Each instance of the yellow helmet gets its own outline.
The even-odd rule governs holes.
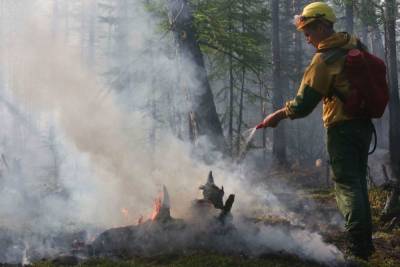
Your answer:
[[[323,2],[314,2],[304,7],[303,11],[301,15],[296,15],[295,18],[295,24],[297,28],[297,30],[301,31],[306,25],[317,19],[329,21],[329,22],[334,23],[336,22],[336,17],[333,10],[330,6]]]

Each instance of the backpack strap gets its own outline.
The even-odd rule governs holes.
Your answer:
[[[377,134],[376,129],[373,123],[371,122],[373,128],[374,144],[373,149],[367,153],[369,154],[367,155],[370,155],[374,153],[376,149],[377,145]]]
[[[329,48],[327,49],[321,49],[317,50],[317,53],[321,53],[321,57],[325,64],[330,65],[334,63],[338,60],[343,58],[347,55],[348,51],[347,49],[339,48]],[[331,88],[331,93],[330,91],[329,97],[331,97],[334,95],[338,97],[343,103],[345,102],[345,98],[339,91],[334,89],[336,88]]]
[[[368,52],[368,47],[362,43],[358,38],[357,40],[357,49],[358,49],[364,52]]]
[[[346,55],[350,49],[346,49],[339,47],[335,47],[337,48],[331,48],[319,49],[315,52],[320,53],[321,53],[322,58],[327,65],[331,64],[335,62]],[[368,51],[368,49],[357,37],[357,43],[355,48],[356,48],[362,51]]]

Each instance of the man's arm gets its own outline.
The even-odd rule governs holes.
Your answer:
[[[288,117],[292,119],[301,118],[306,116],[310,114],[322,99],[323,95],[306,84],[298,93],[296,97],[292,100],[287,102],[285,106],[286,112]]]
[[[300,90],[296,97],[292,100],[287,102],[285,107],[280,109],[269,115],[259,124],[255,127],[258,129],[268,127],[274,128],[278,125],[281,120],[288,118],[288,117],[292,119],[305,117],[312,112],[314,108],[318,105],[323,96],[315,90],[308,86],[304,86],[303,90]]]
[[[306,116],[311,113],[325,95],[326,97],[329,93],[334,76],[330,70],[329,67],[322,58],[321,53],[316,53],[311,63],[304,73],[302,81],[296,97],[292,100],[287,102],[284,108],[280,109],[266,117],[263,122],[257,125],[258,129],[266,127],[276,127],[281,120],[288,117],[291,119],[301,118]]]

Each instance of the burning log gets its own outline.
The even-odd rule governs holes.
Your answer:
[[[122,252],[126,256],[144,255],[151,254],[168,253],[172,251],[179,251],[183,248],[189,248],[198,249],[202,247],[206,248],[210,246],[210,240],[232,233],[235,229],[232,224],[227,224],[227,218],[231,217],[230,213],[234,200],[234,195],[230,195],[224,205],[223,203],[224,189],[215,185],[212,173],[210,171],[206,184],[199,187],[203,192],[203,199],[195,199],[192,212],[195,214],[194,220],[186,222],[180,219],[171,218],[170,207],[170,200],[167,188],[164,186],[159,196],[154,200],[154,207],[149,219],[145,221],[140,218],[139,224],[111,229],[104,232],[91,244],[89,250],[91,255],[99,256],[117,255]],[[219,215],[215,214],[214,211],[220,211]],[[192,235],[192,239],[187,237]]]
[[[213,179],[212,171],[210,171],[209,174],[206,184],[199,187],[199,189],[203,191],[203,196],[204,200],[209,200],[211,204],[212,203],[214,207],[218,209],[222,209],[224,207],[223,202],[224,190],[223,185],[221,189],[216,186],[214,182],[214,177]]]
[[[210,170],[206,184],[199,187],[199,189],[203,191],[203,199],[196,200],[195,205],[197,208],[206,206],[211,205],[215,208],[222,211],[218,217],[223,223],[227,218],[231,217],[230,212],[234,202],[235,196],[234,194],[230,194],[224,205],[223,203],[224,189],[222,185],[221,190],[214,182],[214,178]]]
[[[154,201],[153,210],[148,220],[144,221],[142,215],[139,219],[137,225],[133,225],[115,228],[107,230],[98,236],[98,237],[93,243],[89,245],[89,254],[93,256],[106,256],[110,255],[113,256],[122,254],[125,256],[136,256],[156,253],[160,246],[158,243],[167,242],[164,240],[173,240],[173,236],[178,235],[179,232],[186,228],[186,224],[180,219],[172,218],[170,212],[170,200],[168,191],[165,185],[159,195]],[[161,246],[168,250],[168,246]],[[159,251],[162,252],[169,252],[167,251]]]

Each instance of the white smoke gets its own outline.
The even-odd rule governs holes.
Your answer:
[[[129,53],[125,57],[140,56],[140,60],[127,60],[126,65],[135,70],[141,70],[144,79],[137,82],[135,88],[118,96],[110,92],[100,76],[82,60],[82,51],[73,45],[66,43],[61,34],[54,34],[48,15],[53,1],[38,1],[4,1],[2,21],[1,68],[3,78],[1,92],[2,99],[18,107],[24,120],[15,120],[16,114],[8,110],[1,115],[6,118],[3,131],[15,132],[14,126],[23,128],[15,144],[1,146],[10,162],[2,177],[2,192],[0,201],[0,227],[22,233],[30,247],[38,245],[35,235],[44,236],[61,231],[71,231],[83,228],[87,225],[104,228],[126,224],[121,208],[128,210],[133,224],[141,215],[147,216],[150,212],[152,201],[160,185],[165,184],[170,192],[172,213],[174,217],[184,216],[187,209],[198,193],[198,186],[204,183],[210,167],[215,171],[217,184],[224,185],[226,193],[236,193],[233,213],[253,214],[258,211],[288,215],[274,195],[265,189],[252,187],[241,173],[227,163],[220,160],[211,167],[192,157],[191,146],[176,138],[164,123],[154,146],[148,143],[149,130],[160,122],[152,120],[150,107],[142,104],[153,95],[154,79],[145,79],[157,75],[159,87],[163,80],[167,84],[176,77],[176,61],[158,47],[168,44],[166,39],[162,40],[156,30],[154,21],[158,21],[145,12],[140,1],[136,1],[134,25],[129,34]],[[331,247],[323,243],[319,235],[305,232],[285,233],[278,228],[264,228],[257,236],[248,235],[256,244],[266,242],[278,250],[284,248],[290,252],[318,260],[336,256]],[[58,180],[54,183],[54,175],[44,174],[43,170],[58,156]],[[152,40],[159,40],[152,53],[144,54]],[[46,140],[53,140],[52,146],[43,147],[43,131],[47,134]],[[99,56],[98,64],[114,64]],[[161,105],[167,108],[170,104],[167,99]],[[13,140],[11,136],[4,135],[3,140]],[[181,71],[191,66],[180,66]],[[58,148],[56,152],[48,147]],[[18,144],[23,139],[24,145]]]

